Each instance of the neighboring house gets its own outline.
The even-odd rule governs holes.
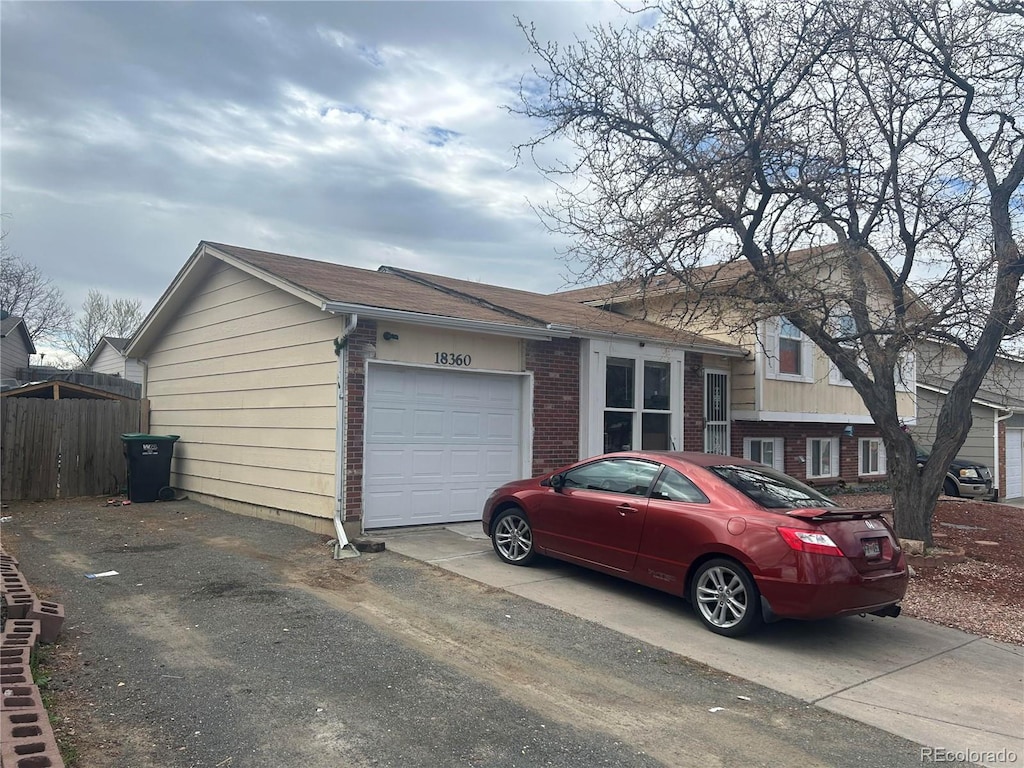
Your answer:
[[[17,369],[28,367],[30,356],[37,352],[24,321],[21,317],[5,316],[0,322],[0,379],[17,379]]]
[[[758,322],[744,322],[741,306],[743,291],[734,289],[746,267],[732,264],[729,269],[714,268],[716,277],[708,283],[709,290],[718,290],[720,326],[703,319],[699,328],[703,335],[738,344],[748,352],[743,358],[730,358],[725,366],[706,363],[700,372],[704,382],[705,451],[746,457],[762,462],[815,485],[881,481],[887,477],[886,455],[880,434],[858,393],[824,354],[785,318],[777,317]],[[667,277],[640,288],[634,283],[610,284],[555,294],[626,316],[639,317],[670,326],[678,326],[681,284]],[[913,424],[916,417],[914,359],[909,359],[900,374],[896,403],[903,422]]]
[[[111,375],[120,376],[129,381],[142,384],[142,367],[137,359],[127,357],[123,352],[131,339],[103,335],[86,362],[86,368],[95,372]]]
[[[506,481],[540,473],[611,448],[702,449],[706,439],[703,422],[705,370],[728,370],[746,354],[737,345],[610,313],[566,299],[386,267],[371,271],[202,241],[123,352],[144,364],[143,396],[150,401],[150,433],[178,435],[171,483],[204,502],[234,511],[277,518],[329,533],[335,513],[355,529],[478,520],[488,493]]]
[[[1014,499],[1024,497],[1024,360],[1000,356],[995,359],[972,403],[972,424],[964,444],[957,457],[986,464],[993,472],[993,484],[1000,498]],[[963,368],[965,355],[959,350],[951,346],[928,342],[918,346],[918,421],[911,431],[920,444],[926,447],[934,440],[937,417],[950,387]]]

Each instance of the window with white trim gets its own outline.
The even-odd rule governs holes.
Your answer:
[[[802,334],[796,326],[787,318],[780,318],[778,359],[779,373],[800,376],[806,374],[802,367]]]
[[[617,357],[607,357],[605,368],[604,451],[611,452],[636,449],[649,450],[667,450],[671,448],[671,365],[666,362]]]
[[[884,444],[881,438],[860,438],[859,443],[859,459],[858,474],[863,475],[883,475],[887,472]]]
[[[836,436],[832,438],[807,438],[806,473],[806,478],[830,478],[839,476],[839,440]]]
[[[784,317],[768,319],[764,324],[765,339],[764,348],[766,363],[765,374],[766,378],[810,383],[814,383],[812,350],[813,346],[808,338],[801,333],[791,321]]]
[[[784,443],[782,438],[752,437],[754,438],[744,438],[744,457],[771,466],[780,471],[785,471],[784,462]]]

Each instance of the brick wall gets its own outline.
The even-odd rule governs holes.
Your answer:
[[[703,452],[704,448],[704,386],[703,355],[689,352],[685,355],[683,383],[683,444],[679,450]]]
[[[579,455],[580,367],[580,348],[578,339],[564,339],[547,342],[531,341],[526,343],[525,368],[534,373],[533,412],[533,475],[541,474],[577,460]]]
[[[376,342],[377,326],[375,321],[360,320],[355,331],[349,337],[347,346],[348,360],[347,370],[348,386],[346,405],[346,433],[347,455],[344,496],[345,501],[344,520],[349,521],[362,520],[362,501],[364,446],[365,365],[368,352]]]
[[[841,479],[852,484],[864,480],[878,480],[880,476],[868,476],[861,478],[858,474],[859,439],[869,437],[879,437],[881,432],[873,425],[853,425],[854,436],[850,437],[842,435],[845,425],[817,423],[794,423],[733,421],[731,432],[731,454],[737,456],[743,456],[743,439],[749,437],[784,438],[784,452],[785,472],[801,480],[806,480],[807,438],[839,437],[840,449],[840,475],[834,478],[814,478],[813,483],[819,485],[826,484]]]

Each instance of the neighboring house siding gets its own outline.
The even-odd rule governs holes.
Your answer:
[[[2,339],[2,345],[0,349],[0,378],[17,378],[17,369],[29,367],[30,353],[24,342],[21,334],[16,331]]]
[[[227,265],[216,268],[178,313],[148,353],[148,396],[151,401],[150,432],[182,436],[175,448],[172,483],[183,490],[271,509],[294,511],[320,517],[333,517],[335,494],[338,362],[333,343],[342,330],[344,320],[321,312],[309,304]]]
[[[95,372],[120,376],[129,381],[141,384],[143,377],[143,367],[138,360],[126,358],[110,344],[105,343],[92,364],[90,369]]]
[[[125,370],[125,359],[120,353],[108,344],[104,344],[104,348],[97,356],[90,369],[98,373],[124,376]]]
[[[999,465],[995,451],[995,415],[992,409],[974,405],[971,410],[972,422],[971,428],[963,445],[957,453],[957,457],[981,463],[994,470]],[[945,396],[922,388],[918,393],[918,420],[912,430],[915,440],[921,447],[928,449],[934,441],[938,414],[945,400]]]

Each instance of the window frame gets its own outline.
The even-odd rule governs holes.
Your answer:
[[[808,337],[793,326],[799,337],[790,335],[785,337],[799,342],[799,351],[800,373],[792,373],[782,372],[780,367],[781,357],[781,345],[783,322],[785,318],[779,316],[763,321],[763,353],[765,361],[764,375],[766,379],[813,384],[815,382],[814,367],[813,345]],[[786,324],[793,325],[790,321],[786,320]]]
[[[838,437],[808,437],[806,441],[805,474],[806,479],[827,479],[840,477],[840,442]],[[816,461],[819,465],[823,464],[822,460],[821,446],[827,443],[829,447],[829,463],[828,472],[819,474],[812,471]],[[816,457],[813,445],[819,443],[819,448]]]
[[[884,442],[881,437],[866,437],[858,439],[858,474],[861,476],[883,476],[887,474],[887,460],[885,450]],[[865,446],[872,443],[877,443],[878,448],[876,456],[878,465],[876,469],[872,471],[870,467],[864,467],[864,460],[865,456],[864,452]]]
[[[743,438],[743,456],[748,459],[765,463],[762,458],[755,459],[752,454],[753,452],[753,443],[769,443],[772,445],[773,457],[772,463],[767,465],[781,472],[785,472],[784,438],[778,437],[769,437],[756,436]],[[761,455],[763,456],[763,447]]]
[[[601,373],[605,382],[605,395],[601,414],[602,444],[604,453],[627,450],[671,450],[674,444],[674,422],[676,415],[672,408],[672,389],[674,374],[672,361],[640,356],[630,356],[619,354],[608,354],[603,360],[603,369]],[[608,405],[608,373],[611,365],[621,365],[625,362],[631,363],[632,379],[630,386],[633,401],[631,406],[620,405],[614,406]],[[609,414],[621,414],[628,417],[631,423],[629,447],[610,447],[607,440],[607,422]],[[643,442],[645,434],[645,420],[648,424],[655,419],[647,420],[648,416],[659,417],[667,422],[664,429],[665,445],[659,448],[645,448]],[[661,382],[666,385],[666,393],[657,397],[664,400],[665,408],[647,407],[650,397],[648,383],[648,368],[657,368],[661,373]]]

